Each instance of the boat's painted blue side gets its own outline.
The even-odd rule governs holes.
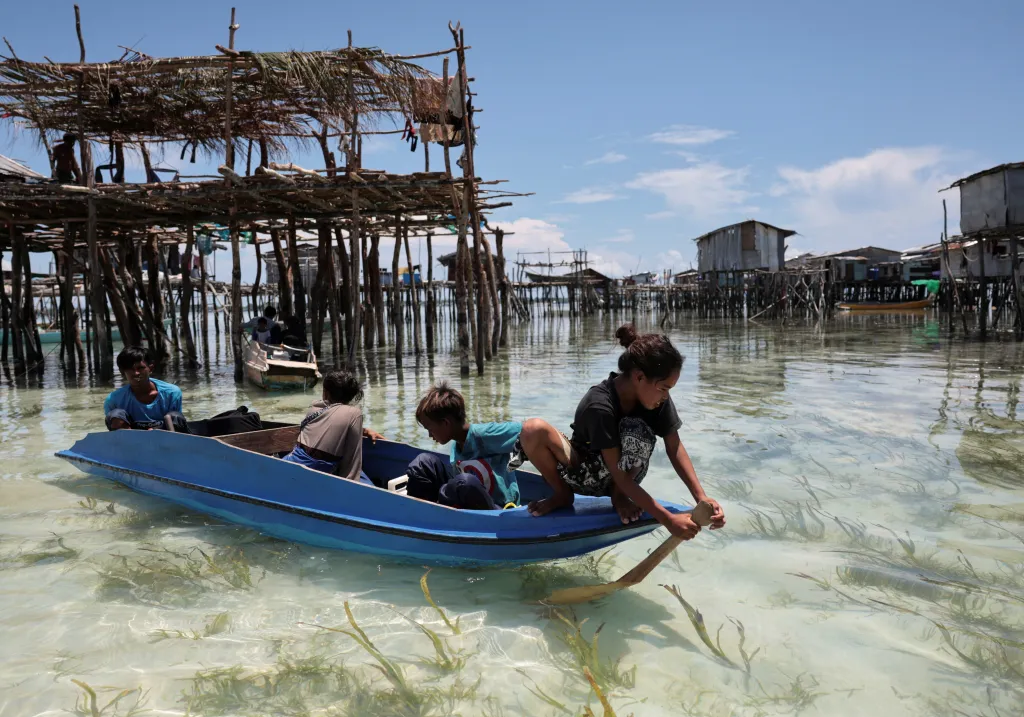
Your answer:
[[[535,562],[584,554],[655,530],[658,524],[648,518],[623,526],[606,498],[577,497],[575,507],[536,519],[523,508],[497,511],[460,511],[338,478],[268,456],[232,447],[215,439],[161,431],[122,431],[90,434],[59,455],[83,471],[119,482],[140,492],[164,498],[225,520],[245,525],[278,538],[324,547],[372,553],[439,564],[470,565]],[[364,443],[364,470],[375,479],[402,476],[409,461],[422,450],[407,445],[379,440],[376,445]],[[519,472],[520,487],[525,498],[542,495],[547,488],[536,474]],[[684,511],[684,506],[666,504],[671,510]]]

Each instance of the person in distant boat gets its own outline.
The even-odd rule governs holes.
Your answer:
[[[281,345],[283,338],[283,333],[281,327],[276,320],[277,311],[275,305],[267,305],[262,316],[266,318],[268,327],[270,334],[269,341],[263,343],[269,343],[273,345]]]
[[[455,507],[475,509],[489,509],[519,505],[520,494],[514,471],[509,466],[510,456],[525,424],[516,421],[481,423],[470,423],[467,419],[465,401],[460,393],[445,382],[440,382],[428,390],[419,403],[416,412],[417,421],[427,430],[431,438],[440,444],[453,443],[449,462],[431,453],[423,453],[410,463],[407,473],[407,495]]]
[[[72,134],[64,134],[63,142],[55,147],[52,152],[54,164],[54,178],[59,182],[64,184],[81,183],[81,171],[75,155],[75,145],[78,138]]]
[[[164,429],[169,417],[176,432],[189,432],[186,420],[182,414],[182,392],[177,386],[151,377],[154,361],[148,348],[131,346],[125,348],[119,353],[116,362],[125,382],[123,386],[110,393],[104,403],[105,420],[108,430],[131,429]]]
[[[285,328],[281,341],[285,345],[295,347],[302,347],[306,345],[305,330],[303,322],[297,316],[291,315],[284,315],[283,320]]]
[[[348,371],[335,370],[327,373],[323,380],[322,399],[314,402],[300,425],[300,431],[296,445],[283,459],[319,471],[336,475],[346,479],[372,483],[362,472],[362,440],[365,436],[373,441],[384,437],[380,434],[364,427],[361,409],[356,404],[362,396],[362,389],[356,377]]]
[[[261,316],[257,321],[257,323],[252,332],[251,336],[252,340],[264,344],[272,344],[272,332],[268,324],[268,320],[265,316]]]
[[[592,387],[577,406],[571,441],[550,426],[530,423],[523,428],[517,460],[529,459],[544,477],[555,493],[552,497],[532,503],[529,508],[532,515],[539,516],[573,503],[575,494],[610,497],[623,523],[634,522],[645,512],[667,528],[671,534],[685,540],[694,537],[701,529],[688,514],[674,514],[666,510],[641,487],[658,437],[662,438],[671,464],[697,502],[706,501],[714,508],[711,527],[715,529],[725,525],[725,516],[721,506],[706,495],[678,433],[681,423],[669,392],[677,384],[684,359],[664,334],[639,334],[631,323],[617,329],[616,336],[625,349],[618,361],[619,373],[611,373],[607,379]]]

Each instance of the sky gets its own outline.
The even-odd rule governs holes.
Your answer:
[[[493,220],[509,232],[506,252],[585,249],[594,268],[612,275],[689,268],[697,259],[693,237],[751,217],[798,233],[788,240],[788,254],[835,251],[870,245],[898,250],[936,241],[943,228],[942,199],[949,205],[949,234],[958,233],[958,192],[938,192],[960,177],[999,163],[1024,160],[1024,97],[1016,83],[1024,61],[1024,1],[876,2],[839,3],[798,0],[779,2],[514,2],[257,2],[238,2],[237,48],[258,50],[323,49],[345,46],[350,28],[355,44],[406,55],[452,47],[447,22],[461,21],[470,49],[466,63],[479,98],[477,173],[485,179],[507,179],[509,190],[535,193],[496,213]],[[89,61],[116,60],[125,44],[157,56],[209,54],[226,41],[231,3],[205,2],[144,3],[82,0],[83,28]],[[0,3],[0,30],[23,59],[78,60],[72,3],[39,1]],[[393,171],[420,171],[424,159],[394,135],[367,143],[363,165]],[[45,172],[45,157],[30,134],[0,119],[0,151]],[[161,164],[199,173],[216,166],[216,158],[190,165],[169,150]],[[323,160],[297,150],[295,162],[318,167]],[[249,248],[243,264],[243,280],[251,280],[255,263]],[[131,158],[128,181],[142,180],[141,161]],[[222,252],[217,272],[228,278],[230,262]],[[441,237],[435,255],[453,245],[453,238]],[[425,66],[440,73],[440,63],[427,60]],[[426,251],[413,245],[414,261]]]

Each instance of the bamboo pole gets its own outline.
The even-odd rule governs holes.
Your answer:
[[[333,362],[336,368],[340,368],[342,364],[342,327],[339,314],[338,300],[339,286],[334,261],[333,240],[331,227],[323,222],[318,222],[318,232],[324,245],[324,254],[327,264],[327,306],[331,321]]]
[[[979,311],[979,325],[981,338],[984,340],[986,336],[989,305],[988,294],[988,285],[985,266],[985,238],[979,238],[977,243],[979,258],[980,304]]]
[[[1011,262],[1011,273],[1016,311],[1015,332],[1019,338],[1024,334],[1024,293],[1020,277],[1018,246],[1018,237],[1015,232],[1010,238],[1009,250]]]
[[[485,320],[488,311],[485,300],[487,290],[482,264],[480,245],[480,222],[479,213],[476,207],[476,194],[472,126],[472,107],[467,103],[468,83],[468,75],[465,65],[464,31],[459,28],[450,28],[457,47],[457,71],[461,93],[460,99],[462,110],[464,149],[463,176],[464,203],[463,210],[469,222],[473,233],[472,280],[476,290],[474,349],[478,375],[483,373],[485,353],[489,353],[489,345],[486,339]]]
[[[367,268],[367,282],[372,288],[372,299],[376,323],[377,345],[382,348],[386,342],[386,327],[384,309],[383,289],[381,283],[379,247],[379,235],[373,233],[370,237],[370,244],[369,255],[370,263]]]
[[[183,266],[181,281],[182,290],[181,295],[181,317],[182,335],[185,341],[186,353],[190,367],[194,368],[198,366],[197,356],[190,318],[190,308],[194,309],[192,279],[191,275],[192,253],[195,244],[194,229],[191,223],[186,226],[186,243],[185,254],[189,266]]]
[[[251,291],[251,302],[253,306],[253,316],[256,317],[262,315],[259,300],[259,294],[262,276],[262,257],[257,232],[253,230],[254,242],[253,240],[256,264],[256,270],[255,279]]]
[[[12,278],[12,308],[11,312],[12,318],[12,339],[15,367],[19,369],[26,364],[26,352],[23,342],[22,330],[23,324],[22,307],[23,299],[22,288],[23,276],[21,252],[17,243],[17,234],[13,224],[9,225],[12,248],[11,272]],[[74,366],[70,365],[69,370],[74,371]]]
[[[91,305],[95,333],[94,366],[97,366],[101,380],[106,381],[112,380],[114,376],[114,358],[110,349],[110,327],[107,320],[106,303],[106,292],[101,278],[100,253],[97,234],[97,212],[94,199],[90,195],[88,203],[87,239],[89,271],[89,301]]]
[[[352,324],[352,309],[351,305],[352,295],[350,290],[351,276],[351,269],[347,250],[342,229],[337,224],[334,228],[334,235],[336,243],[336,252],[338,260],[338,266],[341,282],[338,292],[340,296],[340,307],[344,322],[341,345],[343,349],[348,345],[344,342],[349,340]]]
[[[426,334],[426,349],[428,353],[434,353],[434,334],[436,319],[436,313],[433,277],[433,258],[432,243],[433,233],[428,231],[426,235],[427,253],[428,257],[427,268],[427,281],[425,298],[426,304],[425,326]],[[427,159],[427,171],[429,171],[429,154],[427,150],[429,143],[424,142],[424,146]]]
[[[486,236],[481,236],[481,248],[486,259],[484,266],[490,297],[490,304],[488,308],[488,322],[491,327],[491,339],[489,355],[491,358],[498,353],[501,331],[501,324],[499,318],[501,309],[498,294],[496,273],[490,246]]]
[[[111,307],[114,313],[123,344],[127,346],[138,345],[139,341],[132,318],[129,318],[127,309],[124,302],[119,293],[119,288],[107,250],[101,248],[99,257],[102,271],[103,283]]]
[[[237,384],[244,380],[241,339],[242,311],[240,245],[239,229],[235,220],[236,207],[233,199],[229,210],[231,218],[229,224],[232,258],[230,338],[234,362],[234,378]],[[225,98],[225,124],[224,131],[225,153],[225,166],[232,171],[234,167],[234,150],[232,130],[234,56],[229,55],[227,70]],[[229,50],[234,50],[235,33],[238,28],[236,21],[236,10],[233,6],[231,10],[231,22],[229,26]],[[230,187],[231,179],[225,176],[225,184]]]
[[[36,314],[35,310],[30,256],[26,240],[21,236],[20,249],[22,257],[21,264],[25,275],[23,305],[23,325],[25,336],[25,347],[26,361],[31,362],[41,361],[43,357],[36,319]]]
[[[209,331],[208,320],[209,316],[208,293],[208,279],[206,265],[206,257],[204,257],[201,250],[198,251],[200,267],[200,296],[201,310],[200,323],[202,335],[202,341],[204,356],[204,360],[209,364],[209,348],[208,335]]]
[[[370,291],[370,284],[368,246],[368,238],[364,232],[360,240],[361,261],[363,269],[363,292],[361,301],[363,320],[363,339],[365,348],[372,349],[375,344],[375,333],[376,325],[372,313],[372,301]]]
[[[499,228],[495,228],[495,238],[498,260],[498,265],[497,269],[500,277],[501,301],[501,324],[499,342],[499,347],[507,347],[508,343],[509,303],[509,290],[505,264],[503,244],[504,238],[504,231]]]
[[[453,182],[451,188],[453,211],[457,220],[458,237],[455,258],[455,297],[454,308],[456,313],[457,331],[459,349],[460,375],[469,375],[469,354],[470,344],[467,287],[464,269],[466,259],[464,250],[467,240],[466,218]],[[451,168],[450,150],[447,127],[442,133],[445,169],[448,179],[453,180]],[[449,90],[449,60],[446,56],[443,61],[443,84],[446,98]]]
[[[357,189],[354,185],[351,191],[352,211],[352,223],[350,229],[351,298],[352,318],[348,356],[348,365],[354,368],[361,327],[362,315],[360,297],[360,252],[359,245],[362,232],[358,193]],[[358,149],[360,144],[358,132],[359,119],[354,100],[352,56],[352,31],[348,29],[348,96],[352,112],[350,120],[351,139],[346,165],[348,177],[355,170],[361,168],[361,156]]]
[[[399,261],[401,248],[402,218],[400,214],[396,218],[394,249],[392,264],[392,280],[391,284],[392,306],[392,319],[395,331],[395,358],[397,367],[402,367],[402,359],[404,335],[404,320],[402,313],[401,293],[399,289]]]
[[[157,250],[164,265],[164,287],[166,292],[167,302],[166,306],[170,319],[170,336],[171,342],[176,352],[180,351],[179,336],[176,311],[175,300],[170,280],[170,247],[168,247],[166,253],[157,246]],[[163,325],[160,323],[160,330],[163,331]]]
[[[150,309],[152,323],[151,328],[151,336],[157,361],[161,363],[169,356],[169,350],[163,337],[164,319],[164,308],[159,279],[160,251],[155,237],[150,237],[146,244],[146,254],[148,265],[148,301]]]
[[[0,332],[2,332],[2,347],[0,347],[0,363],[7,364],[9,353],[8,349],[11,338],[12,330],[10,324],[10,314],[11,316],[10,303],[6,291],[6,284],[0,271]],[[0,264],[2,264],[3,251],[0,251]],[[57,257],[56,250],[53,256]]]
[[[410,285],[411,303],[413,314],[414,351],[417,356],[422,353],[422,349],[420,335],[421,329],[420,306],[410,248],[408,234],[408,225],[403,227],[402,235],[405,251]]]
[[[294,296],[293,300],[294,316],[298,318],[303,331],[303,339],[307,334],[307,318],[306,295],[301,267],[299,263],[295,216],[290,216],[288,222],[288,239],[289,265],[291,273]]]
[[[292,267],[286,260],[281,243],[279,230],[275,228],[270,230],[271,241],[278,271],[278,309],[283,317],[293,315],[292,298],[293,290]]]

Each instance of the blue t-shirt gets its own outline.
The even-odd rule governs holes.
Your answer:
[[[106,399],[104,405],[104,413],[108,414],[112,409],[124,409],[132,420],[137,422],[152,421],[162,421],[167,412],[182,412],[182,392],[177,386],[157,379],[150,379],[157,388],[158,394],[151,404],[142,404],[133,394],[129,385],[125,385],[111,392]]]
[[[471,424],[461,451],[454,442],[451,451],[451,460],[460,472],[472,474],[479,478],[495,502],[500,506],[510,503],[518,504],[520,495],[514,472],[507,468],[515,444],[522,430],[522,422],[493,422],[487,423]]]

